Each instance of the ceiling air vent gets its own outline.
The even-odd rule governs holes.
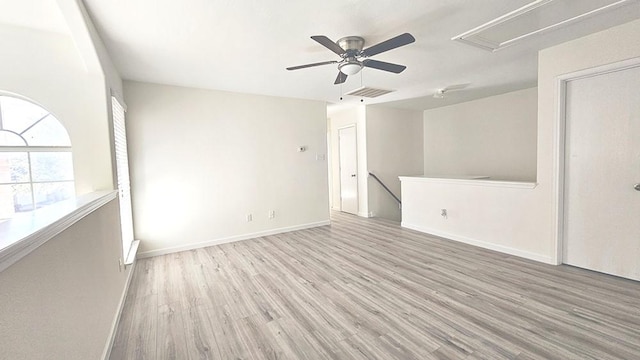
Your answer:
[[[356,89],[346,93],[346,95],[371,98],[379,97],[379,96],[387,94],[394,91],[394,90],[379,89],[367,87],[363,87]]]
[[[496,51],[537,34],[559,28],[595,15],[630,3],[637,2],[637,0],[537,0],[464,33],[454,37],[451,39],[491,51]]]

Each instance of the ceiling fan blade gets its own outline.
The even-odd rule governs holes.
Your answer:
[[[406,69],[406,66],[385,62],[374,60],[367,59],[362,62],[365,67],[373,68],[390,72],[395,73],[400,73]]]
[[[347,75],[339,71],[339,72],[336,79],[334,83],[335,85],[344,83],[346,81],[347,77]]]
[[[311,38],[330,50],[339,55],[345,54],[345,50],[343,49],[329,38],[323,35],[317,35],[315,36],[311,36]]]
[[[387,51],[409,44],[415,42],[415,38],[409,33],[405,33],[400,35],[372,46],[364,50],[363,50],[362,54],[368,57]]]
[[[308,64],[290,67],[286,68],[286,70],[295,70],[312,67],[317,66],[332,64],[338,63],[338,61],[327,61],[323,62]]]

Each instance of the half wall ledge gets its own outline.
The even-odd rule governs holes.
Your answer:
[[[515,188],[532,189],[537,186],[537,182],[519,181],[496,180],[486,176],[463,176],[459,177],[451,176],[447,177],[429,176],[401,176],[398,178],[402,181],[411,181],[435,183],[454,184],[480,186]]]
[[[118,191],[110,190],[90,193],[71,200],[64,201],[27,213],[21,214],[0,224],[0,273],[39,247],[89,214],[115,199]]]

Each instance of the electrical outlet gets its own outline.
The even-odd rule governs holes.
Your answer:
[[[253,219],[252,220],[252,215],[250,212],[248,215],[247,213],[246,220],[247,222],[251,222]]]
[[[274,210],[270,210],[268,214],[268,218],[270,219],[274,219],[275,217],[275,212]]]

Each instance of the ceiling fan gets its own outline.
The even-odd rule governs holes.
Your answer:
[[[342,38],[335,42],[323,35],[311,36],[311,38],[343,58],[339,61],[328,61],[297,66],[289,67],[286,70],[296,70],[311,67],[332,64],[338,64],[339,72],[334,84],[341,84],[345,82],[348,75],[356,75],[363,67],[367,67],[394,73],[400,73],[406,69],[406,66],[380,61],[369,59],[369,57],[415,42],[415,38],[410,33],[404,33],[363,50],[365,41],[362,37],[356,36],[350,36]]]

